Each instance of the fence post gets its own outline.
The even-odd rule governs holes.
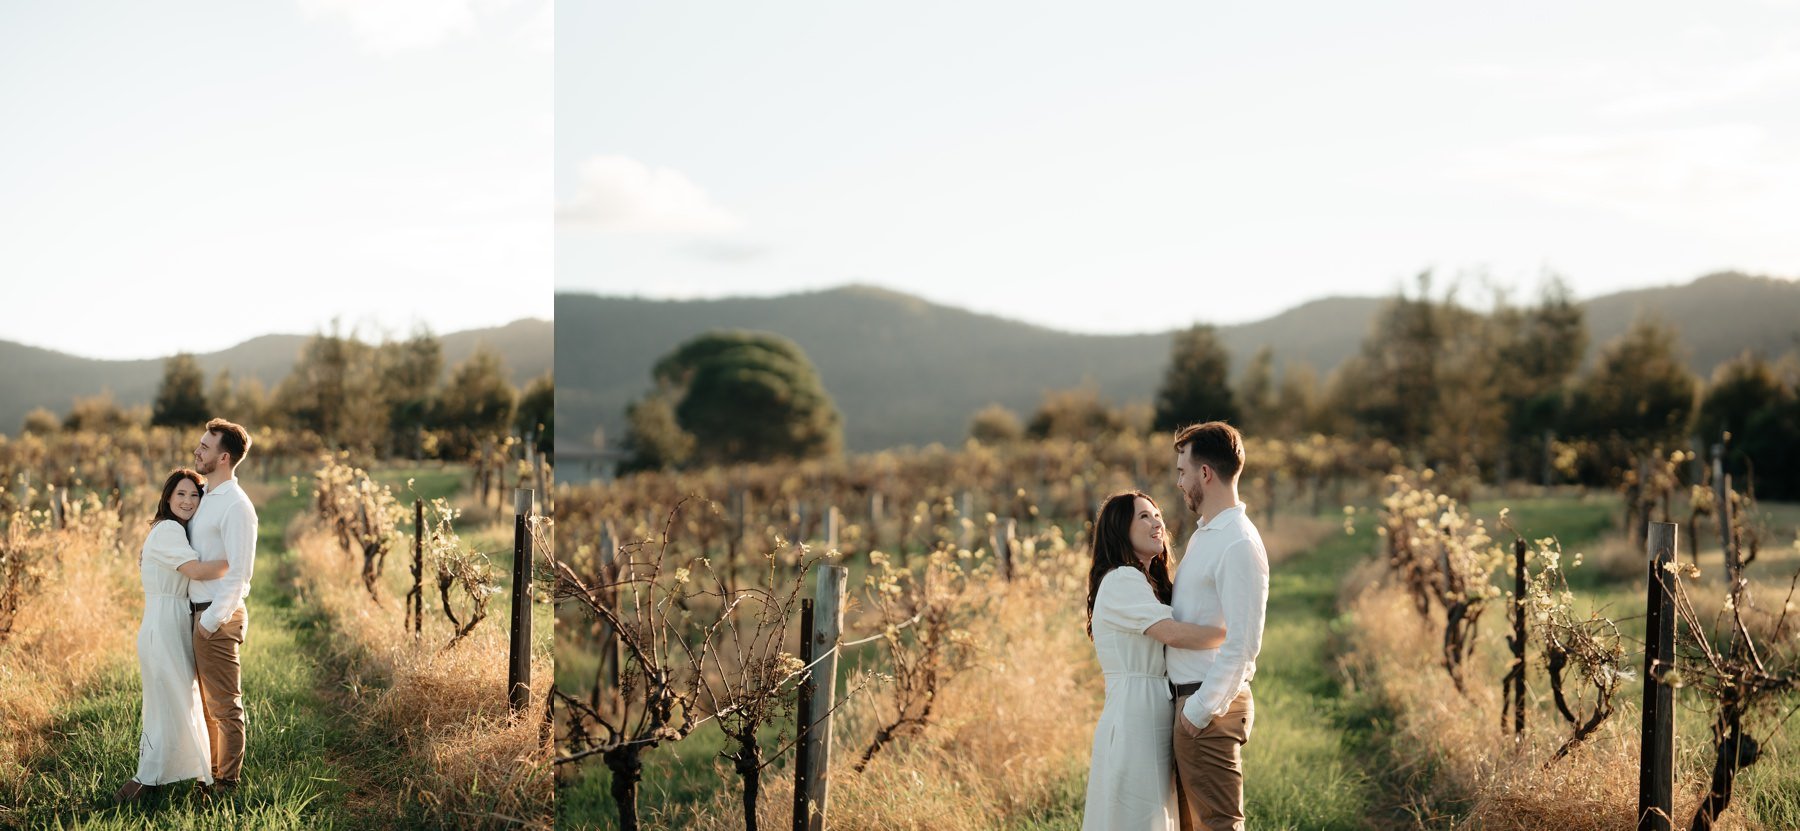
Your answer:
[[[725,583],[728,591],[735,594],[736,588],[736,577],[739,549],[744,543],[749,511],[747,490],[741,488],[735,493],[734,504],[735,515],[733,522],[732,538],[727,548]]]
[[[807,746],[809,735],[809,715],[815,689],[810,671],[803,678],[799,690],[800,710],[797,726],[794,793],[792,831],[808,831],[812,768]],[[798,657],[805,665],[810,665],[815,656],[812,649],[814,621],[813,601],[809,598],[801,601],[800,653]]]
[[[1552,484],[1554,473],[1554,451],[1555,435],[1554,431],[1548,429],[1543,432],[1542,441],[1543,455],[1542,453],[1541,485],[1547,489]]]
[[[825,516],[824,542],[826,551],[836,551],[839,546],[839,533],[841,513],[837,506],[833,505],[828,507]]]
[[[1016,536],[1017,519],[1009,518],[1002,524],[997,524],[994,531],[992,545],[999,567],[1001,577],[1009,583],[1013,578],[1013,560]]]
[[[1279,484],[1279,471],[1271,469],[1265,478],[1267,493],[1267,509],[1264,516],[1269,530],[1273,532],[1276,527],[1276,517],[1278,505],[1277,489]]]
[[[596,710],[600,710],[602,689],[619,697],[620,712],[624,711],[620,680],[623,671],[624,645],[607,621],[601,620],[599,642],[601,646],[597,681],[591,703]],[[603,521],[600,538],[599,567],[601,601],[616,610],[617,604],[619,573],[623,568],[617,563],[618,537],[610,521]]]
[[[1516,665],[1512,690],[1515,734],[1522,737],[1525,730],[1526,667],[1526,650],[1525,597],[1527,591],[1525,563],[1528,543],[1522,538],[1517,538],[1514,547],[1514,573],[1515,581],[1512,649]]]
[[[532,616],[531,602],[532,546],[528,528],[528,518],[532,510],[533,490],[519,487],[515,492],[515,519],[512,580],[512,609],[510,655],[508,686],[511,711],[517,713],[528,707],[530,700],[530,660]]]
[[[880,528],[882,520],[883,506],[883,499],[882,494],[871,486],[868,499],[868,506],[869,528],[868,532],[869,546],[872,550],[880,547]]]
[[[827,806],[832,726],[831,715],[834,706],[838,654],[836,650],[843,620],[843,602],[847,581],[847,568],[820,563],[815,569],[817,587],[810,647],[814,664],[811,675],[813,692],[804,703],[802,717],[808,728],[806,740],[801,746],[809,774],[804,789],[809,808],[806,814],[808,831],[824,831]]]
[[[961,494],[959,506],[960,523],[959,540],[959,549],[969,550],[973,545],[972,528],[972,494],[965,489]]]
[[[1637,831],[1671,831],[1674,743],[1674,715],[1673,688],[1661,682],[1663,673],[1673,669],[1676,618],[1673,598],[1668,589],[1666,567],[1675,562],[1678,526],[1672,523],[1648,522],[1647,542],[1649,579],[1646,612],[1646,636],[1643,715]]]
[[[422,559],[423,537],[426,532],[423,523],[423,500],[416,497],[414,522],[415,526],[415,540],[411,570],[413,586],[407,597],[407,621],[416,639],[421,636],[422,614]]]
[[[1731,488],[1729,475],[1724,471],[1724,443],[1713,444],[1712,451],[1713,476],[1716,502],[1716,514],[1719,524],[1723,560],[1727,570],[1729,590],[1736,591],[1741,578],[1741,565],[1738,561],[1736,547],[1733,543],[1734,533],[1730,499]]]

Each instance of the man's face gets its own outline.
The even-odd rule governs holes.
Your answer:
[[[1191,458],[1190,452],[1191,444],[1178,450],[1176,456],[1177,486],[1189,511],[1196,515],[1200,515],[1204,497],[1202,482],[1205,474],[1211,468]]]
[[[196,471],[203,475],[211,475],[223,461],[224,454],[219,445],[219,435],[208,432],[202,434],[199,443],[194,452],[195,467]]]

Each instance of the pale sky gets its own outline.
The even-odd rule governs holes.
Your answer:
[[[659,0],[564,4],[556,24],[556,288],[664,298],[779,294],[860,281],[959,306],[1074,331],[1133,332],[1258,319],[1321,295],[1384,295],[1425,267],[1445,276],[1482,274],[1527,300],[1547,268],[1562,274],[1582,298],[1732,269],[1793,278],[1800,268],[1800,2],[1378,3],[769,2],[705,4]]]
[[[0,338],[99,358],[138,358],[223,349],[259,334],[317,332],[335,317],[365,334],[405,336],[420,322],[441,333],[552,315],[553,10],[550,0],[264,0],[220,3],[60,1],[0,5]]]

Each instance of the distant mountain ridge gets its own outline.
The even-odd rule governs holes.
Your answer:
[[[67,413],[74,400],[109,391],[123,407],[151,402],[161,381],[164,359],[122,360],[89,359],[0,339],[0,434],[16,435],[27,413],[40,406],[62,415]],[[484,341],[502,355],[511,383],[518,387],[551,370],[554,340],[551,321],[523,319],[501,326],[441,334],[446,371],[468,357]],[[270,392],[288,373],[310,335],[271,334],[257,337],[225,350],[195,355],[209,386],[219,370],[229,370],[235,380],[258,378]]]
[[[624,435],[624,407],[650,387],[650,365],[684,340],[712,328],[774,331],[795,341],[807,352],[844,416],[847,444],[855,451],[963,440],[974,411],[997,402],[1027,418],[1046,390],[1092,384],[1102,396],[1118,402],[1151,400],[1169,356],[1172,332],[1113,336],[1073,334],[942,305],[891,290],[853,284],[842,288],[775,297],[674,301],[561,293],[555,298],[559,348],[557,407],[559,445],[574,452],[586,451],[597,426],[613,447]],[[1706,378],[1717,364],[1748,347],[1775,356],[1800,344],[1800,281],[1722,273],[1683,285],[1618,292],[1586,301],[1590,359],[1599,346],[1623,333],[1638,313],[1658,314],[1679,327],[1694,370]],[[1259,321],[1218,327],[1238,372],[1263,345],[1272,346],[1278,364],[1303,360],[1318,370],[1320,381],[1344,359],[1356,353],[1387,297],[1326,297]]]

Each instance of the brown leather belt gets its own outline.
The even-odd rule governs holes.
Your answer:
[[[1176,697],[1189,696],[1195,693],[1201,688],[1202,684],[1198,682],[1185,684],[1178,684],[1170,681],[1171,694]]]

